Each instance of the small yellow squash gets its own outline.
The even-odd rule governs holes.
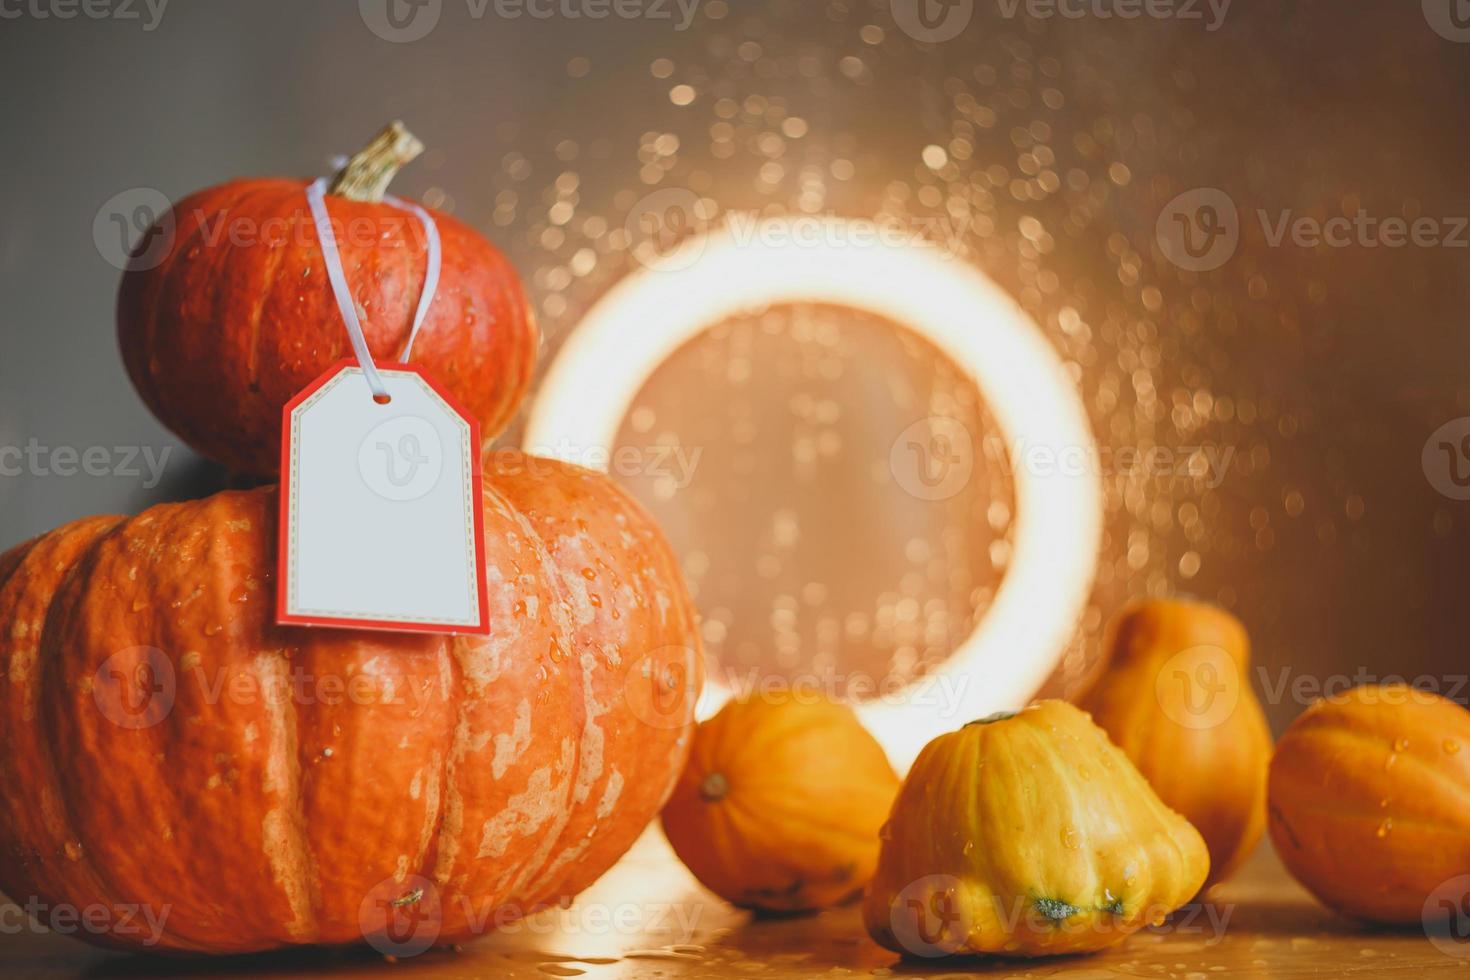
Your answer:
[[[866,927],[875,940],[891,950],[918,956],[981,954],[1036,956],[1089,952],[1112,945],[1136,930],[1159,922],[1198,892],[1208,872],[1209,858],[1203,838],[1184,818],[1164,805],[1123,753],[1078,708],[1060,701],[1041,701],[1015,714],[996,715],[937,738],[924,748],[903,786],[886,828],[878,869],[864,907]]]
[[[727,704],[716,716],[698,726],[687,766],[662,814],[662,826],[676,853],[705,887],[738,906],[760,910],[790,912],[820,909],[857,895],[873,874],[879,851],[878,834],[898,791],[899,780],[883,749],[847,706],[820,699],[781,692]]]
[[[1250,646],[1247,632],[1237,618],[1214,606],[1194,601],[1149,599],[1130,605],[1112,624],[1106,669],[1077,701],[1137,767],[1165,803],[1185,816],[1204,836],[1212,858],[1209,885],[1228,877],[1260,842],[1266,823],[1266,782],[1272,747],[1270,732],[1248,677]]]

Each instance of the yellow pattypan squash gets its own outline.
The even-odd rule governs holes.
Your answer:
[[[886,948],[917,956],[980,954],[1035,956],[1088,952],[1112,945],[1140,928],[1159,923],[1198,892],[1209,871],[1208,851],[1200,834],[1184,818],[1164,805],[1130,761],[1081,710],[1061,701],[1041,701],[1017,713],[992,716],[935,739],[925,747],[903,785],[884,830],[878,869],[863,910],[868,931]]]

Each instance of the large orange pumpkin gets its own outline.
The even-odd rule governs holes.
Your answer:
[[[198,452],[238,472],[268,476],[278,472],[282,406],[326,369],[353,351],[333,295],[301,179],[249,178],[197,192],[179,202],[144,235],[120,286],[117,309],[119,343],[127,370],[144,401],[160,420]],[[540,339],[519,281],[507,259],[471,227],[432,209],[442,243],[442,270],[436,294],[412,348],[411,361],[424,367],[480,422],[483,438],[490,439],[513,417],[529,384]],[[347,281],[371,352],[377,360],[398,360],[407,340],[425,277],[427,242],[416,217],[381,201],[388,179],[422,147],[400,128],[386,130],[337,177],[326,198]]]
[[[1195,601],[1151,599],[1132,604],[1117,617],[1110,630],[1109,656],[1104,671],[1077,702],[1128,756],[1165,803],[1182,814],[1199,830],[1210,850],[1211,870],[1207,885],[1226,879],[1259,844],[1266,823],[1266,777],[1272,746],[1270,731],[1249,679],[1250,638],[1241,622],[1223,610]]]
[[[441,943],[462,939],[578,892],[625,851],[667,797],[687,753],[700,663],[693,611],[671,552],[643,510],[605,478],[572,466],[496,453],[482,488],[492,629],[487,639],[275,626],[273,622],[277,493],[271,487],[155,506],[132,519],[99,516],[70,524],[0,556],[0,889],[16,900],[168,910],[161,948],[226,953],[310,943],[383,942],[400,949],[405,930]],[[136,945],[143,937],[114,929],[94,941]]]
[[[1269,831],[1275,849],[1288,870],[1324,904],[1351,915],[1380,922],[1410,924],[1458,913],[1465,898],[1464,876],[1470,873],[1470,712],[1448,699],[1400,684],[1359,686],[1343,695],[1316,702],[1289,727],[1277,745],[1269,776]]]

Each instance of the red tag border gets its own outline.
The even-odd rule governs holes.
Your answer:
[[[473,508],[475,570],[478,598],[479,625],[473,628],[451,624],[391,624],[379,621],[332,617],[304,617],[287,612],[287,560],[289,528],[291,419],[294,410],[345,368],[361,366],[355,357],[346,357],[334,363],[283,406],[278,517],[277,596],[276,623],[286,626],[346,627],[393,633],[427,633],[478,636],[488,636],[490,632],[488,588],[486,572],[483,502],[476,499]],[[483,488],[482,446],[479,419],[464,408],[420,365],[395,362],[385,363],[374,359],[375,366],[384,373],[410,373],[418,376],[456,413],[468,424],[470,432],[472,488]]]

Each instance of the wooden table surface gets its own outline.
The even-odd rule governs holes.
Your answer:
[[[1272,978],[1470,976],[1470,942],[1432,941],[1419,930],[1392,931],[1364,926],[1328,913],[1291,880],[1264,845],[1238,877],[1216,889],[1211,905],[1189,909],[1162,930],[1137,933],[1117,949],[1093,956],[1046,960],[906,961],[870,942],[854,906],[799,918],[757,919],[722,902],[699,887],[675,859],[661,835],[651,829],[628,856],[566,910],[554,910],[456,950],[437,949],[392,962],[371,951],[307,951],[215,960],[177,960],[107,953],[56,934],[14,930],[15,917],[0,939],[0,977],[390,976],[424,978],[690,978],[745,977],[761,979],[878,976],[1062,978],[1097,980],[1116,977],[1209,980],[1215,976]]]

